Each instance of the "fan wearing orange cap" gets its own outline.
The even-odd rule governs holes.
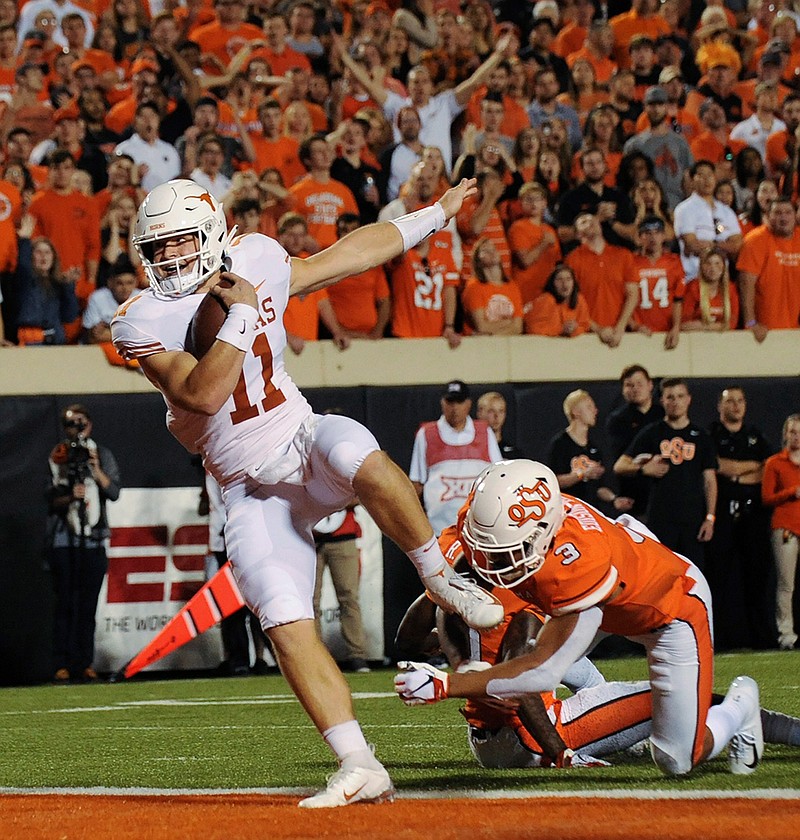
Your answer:
[[[698,116],[700,107],[707,98],[711,98],[721,105],[725,112],[727,122],[733,124],[740,122],[742,118],[742,100],[733,90],[742,65],[739,55],[733,47],[717,41],[711,41],[700,48],[697,53],[696,62],[704,76],[697,88],[687,96],[686,110]]]

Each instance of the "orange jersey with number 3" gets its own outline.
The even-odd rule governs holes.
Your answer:
[[[601,628],[610,633],[632,636],[648,633],[668,623],[679,614],[684,596],[694,583],[686,574],[689,564],[659,542],[611,521],[589,505],[571,496],[564,495],[566,516],[540,569],[531,577],[513,590],[514,594],[527,601],[544,613],[553,616],[580,611],[602,603],[604,615]],[[469,500],[459,514],[459,534],[466,514]]]

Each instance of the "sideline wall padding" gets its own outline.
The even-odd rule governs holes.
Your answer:
[[[200,486],[200,476],[189,456],[165,429],[163,400],[156,392],[146,393],[0,397],[0,492],[3,503],[0,515],[0,684],[17,684],[45,679],[49,673],[51,592],[49,576],[42,565],[46,512],[44,492],[48,481],[47,457],[60,435],[59,412],[71,402],[84,402],[93,416],[96,440],[110,447],[119,460],[124,487]],[[335,407],[368,425],[382,446],[407,472],[416,428],[421,422],[438,418],[442,385],[450,376],[445,376],[441,384],[412,386],[368,386],[308,388],[306,394],[316,412]],[[592,394],[600,410],[598,438],[610,470],[611,453],[601,426],[610,408],[619,402],[619,386],[616,381],[564,382],[500,384],[470,382],[474,401],[486,390],[500,390],[509,401],[508,436],[530,457],[543,458],[550,438],[567,425],[560,406],[569,390],[583,386]],[[689,380],[693,395],[690,417],[704,427],[716,418],[716,400],[721,387],[738,382],[748,393],[748,421],[760,427],[775,448],[779,447],[782,422],[789,413],[800,411],[800,379],[789,377],[733,379],[712,378]],[[415,572],[403,555],[385,540],[385,581],[384,608],[387,654],[391,656],[393,634],[408,604],[422,589]]]

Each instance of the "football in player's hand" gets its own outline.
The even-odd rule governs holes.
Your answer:
[[[186,338],[185,349],[199,360],[206,354],[214,342],[220,329],[228,314],[228,309],[220,298],[210,293],[205,293],[189,325]],[[234,283],[226,278],[221,278],[218,284],[230,288]]]

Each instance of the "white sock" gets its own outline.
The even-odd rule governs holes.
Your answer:
[[[418,572],[419,576],[423,578],[431,576],[442,570],[447,565],[438,543],[436,536],[434,535],[426,543],[419,547],[408,552],[407,555]]]
[[[331,727],[323,733],[323,737],[338,759],[340,765],[365,766],[380,766],[364,736],[358,721],[352,720]]]
[[[732,704],[724,702],[709,709],[706,725],[712,734],[713,746],[707,759],[711,759],[719,755],[743,722],[740,709]]]

